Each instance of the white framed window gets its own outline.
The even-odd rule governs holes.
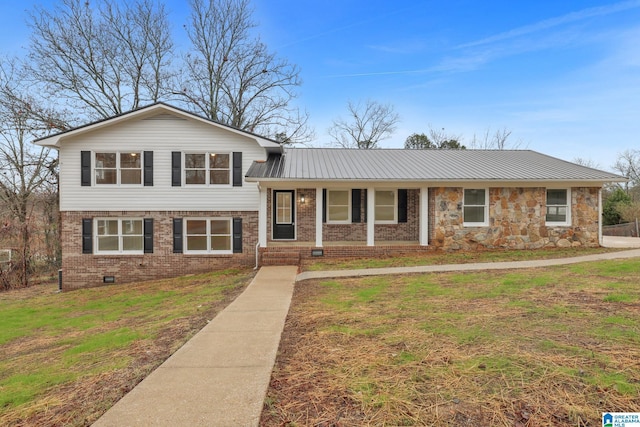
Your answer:
[[[184,182],[188,185],[229,185],[231,181],[230,153],[184,153]]]
[[[463,226],[487,226],[489,222],[488,219],[489,193],[488,189],[464,189],[463,200]]]
[[[571,194],[570,189],[546,189],[546,225],[557,226],[566,226],[571,225]]]
[[[375,190],[375,223],[380,224],[393,224],[397,223],[397,190]]]
[[[327,190],[327,223],[351,223],[351,190]]]
[[[232,254],[232,218],[188,218],[183,221],[185,221],[184,233],[185,247],[185,253],[206,254]]]
[[[140,254],[144,253],[144,231],[143,220],[140,218],[97,218],[95,221],[95,231],[96,229],[95,242],[96,247],[95,253],[102,254]]]
[[[95,185],[142,185],[142,152],[94,152],[94,161]]]

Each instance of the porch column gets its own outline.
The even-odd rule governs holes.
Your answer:
[[[369,187],[367,190],[367,246],[375,246],[375,188]]]
[[[428,246],[429,227],[428,220],[429,216],[428,187],[420,187],[420,196],[419,229],[419,242],[421,246]]]
[[[598,241],[600,246],[603,246],[603,240],[602,227],[603,217],[602,196],[602,187],[598,189]]]
[[[322,187],[316,187],[316,201],[315,236],[315,247],[323,247],[323,208],[324,204],[323,195],[323,191]]]
[[[258,234],[258,241],[261,247],[266,247],[267,245],[267,189],[261,186],[260,185],[259,192],[259,201]]]

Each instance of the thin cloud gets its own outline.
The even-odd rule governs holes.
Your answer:
[[[562,25],[579,21],[592,17],[603,16],[640,7],[640,0],[632,0],[610,5],[590,8],[545,20],[529,25],[517,28],[482,39],[457,46],[459,49],[479,46],[494,43],[537,32]]]
[[[279,48],[289,47],[295,45],[309,41],[322,38],[331,34],[342,32],[342,31],[369,24],[403,12],[410,9],[408,7],[400,9],[366,19],[358,21],[342,26],[329,29],[325,31],[299,38],[279,46]]]

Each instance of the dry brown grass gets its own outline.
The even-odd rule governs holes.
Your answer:
[[[297,285],[261,422],[261,426],[349,426],[372,425],[501,426],[599,426],[602,411],[640,411],[640,264],[640,259],[521,271],[430,275],[306,282]]]

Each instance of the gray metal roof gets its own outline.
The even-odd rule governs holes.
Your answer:
[[[439,181],[460,181],[473,180],[496,181],[587,181],[600,182],[627,181],[623,176],[579,165],[529,150],[425,150],[375,149],[369,150],[329,148],[286,148],[283,155],[270,155],[266,162],[255,162],[248,171],[246,176],[249,181],[278,180],[366,180]]]

